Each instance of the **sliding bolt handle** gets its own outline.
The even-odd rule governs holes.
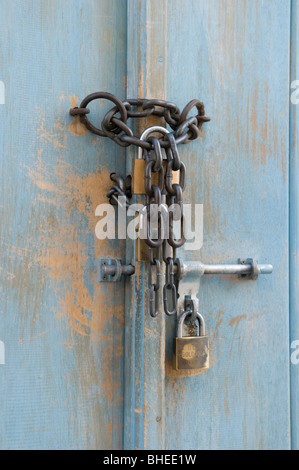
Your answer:
[[[239,259],[239,264],[207,264],[200,262],[182,262],[178,263],[178,277],[181,279],[191,274],[198,275],[198,277],[209,275],[237,275],[243,279],[249,279],[256,280],[260,274],[271,274],[273,271],[273,266],[270,264],[260,264],[255,260],[251,258],[246,259]]]
[[[99,270],[98,274],[99,278],[99,282],[116,282],[121,280],[122,275],[127,276],[132,276],[135,272],[135,267],[132,265],[125,265],[121,263],[121,260],[117,259],[101,258],[99,261]]]

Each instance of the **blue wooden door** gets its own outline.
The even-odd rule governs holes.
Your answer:
[[[0,366],[1,423],[0,448],[58,449],[121,448],[123,439],[123,404],[124,288],[102,287],[97,282],[96,260],[104,251],[106,255],[122,254],[123,249],[118,242],[97,240],[93,232],[98,219],[95,215],[96,206],[106,201],[110,171],[125,168],[125,154],[109,142],[102,142],[72,121],[67,111],[92,90],[106,89],[125,99],[126,94],[126,2],[121,0],[65,0],[45,0],[13,1],[0,0],[1,26],[0,78],[5,86],[5,104],[0,105],[1,223],[1,303],[0,340],[5,344],[5,365]],[[101,101],[101,107],[93,106],[93,111],[102,113],[109,105]]]
[[[290,103],[290,83],[298,79],[298,0],[68,0],[1,1],[0,104],[1,223],[0,228],[0,354],[0,449],[286,449],[299,447],[297,424],[299,376],[296,364],[290,365],[290,344],[299,339],[297,276],[297,185],[298,125],[296,107]],[[133,241],[102,241],[95,238],[96,207],[105,201],[111,171],[131,172],[134,149],[123,150],[112,142],[93,135],[67,112],[91,91],[110,91],[122,99],[129,97],[161,98],[176,102],[181,108],[194,97],[202,100],[212,121],[205,128],[200,140],[181,147],[182,159],[186,162],[188,175],[185,202],[204,204],[204,244],[200,252],[180,251],[181,259],[216,263],[235,263],[240,258],[254,258],[274,265],[274,273],[253,282],[224,277],[202,279],[198,295],[211,343],[211,370],[197,376],[180,377],[171,364],[174,321],[161,314],[156,320],[149,317],[145,265],[136,261]],[[135,263],[136,275],[124,284],[98,284],[97,259],[103,256],[119,257]],[[103,101],[89,106],[99,125],[109,105]]]
[[[252,258],[275,265],[272,276],[261,276],[257,282],[245,282],[233,276],[203,278],[198,293],[201,313],[205,316],[211,343],[211,369],[198,376],[181,377],[171,366],[174,321],[161,315],[159,319],[149,318],[143,265],[137,263],[137,276],[127,293],[132,299],[126,318],[127,337],[132,338],[126,360],[125,446],[129,448],[164,449],[287,449],[298,445],[296,437],[296,400],[298,396],[298,380],[294,366],[291,395],[289,329],[291,324],[293,339],[298,338],[296,282],[293,278],[293,310],[290,318],[289,301],[289,155],[291,149],[295,166],[298,153],[292,138],[297,138],[298,123],[293,113],[293,132],[290,142],[290,45],[293,41],[293,74],[296,70],[298,2],[279,0],[209,0],[129,1],[128,34],[138,39],[128,63],[128,95],[164,98],[177,103],[181,109],[194,96],[204,101],[207,113],[213,120],[205,126],[201,140],[181,147],[181,156],[187,167],[188,183],[184,202],[203,203],[204,219],[204,243],[200,252],[180,251],[180,258],[187,260],[200,260],[207,263],[236,263],[239,258]],[[295,205],[296,178],[293,174],[293,200]],[[294,218],[294,231],[299,221]],[[296,270],[295,254],[292,262]]]

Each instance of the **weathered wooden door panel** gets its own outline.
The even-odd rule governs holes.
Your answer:
[[[200,376],[183,378],[177,376],[171,367],[172,345],[175,326],[173,319],[150,319],[147,307],[147,298],[143,294],[143,267],[137,265],[137,277],[131,293],[130,313],[135,305],[135,314],[126,318],[127,329],[132,335],[133,347],[129,354],[128,369],[131,373],[127,385],[130,401],[125,411],[126,446],[131,448],[204,449],[227,449],[290,448],[289,312],[288,261],[289,238],[288,221],[289,190],[288,183],[289,129],[290,2],[285,0],[223,1],[179,0],[152,2],[132,0],[128,15],[139,47],[133,45],[128,65],[128,95],[166,98],[182,107],[195,96],[205,102],[206,112],[213,119],[206,126],[201,140],[181,147],[182,159],[187,163],[188,179],[185,201],[204,204],[204,244],[200,253],[181,250],[180,256],[187,260],[200,259],[205,262],[235,263],[240,258],[253,258],[274,264],[275,270],[272,276],[261,276],[257,282],[240,281],[234,277],[202,279],[199,295],[201,309],[206,320],[211,342],[211,369]],[[130,66],[137,62],[139,67]]]
[[[0,166],[1,170],[0,223],[0,339],[5,345],[5,365],[0,365],[0,449],[28,448],[171,449],[288,449],[292,442],[297,449],[297,416],[298,376],[296,366],[292,366],[292,385],[290,389],[289,340],[297,340],[296,256],[291,256],[291,336],[289,330],[289,204],[294,215],[297,207],[297,133],[296,107],[292,108],[290,121],[289,92],[290,79],[296,81],[298,0],[88,0],[30,0],[26,2],[0,0],[0,80],[5,84],[5,104],[0,104]],[[171,367],[174,321],[161,315],[156,320],[149,317],[145,267],[135,262],[133,242],[99,241],[94,236],[96,206],[105,200],[111,171],[130,172],[135,149],[124,150],[110,141],[92,135],[68,116],[68,109],[92,91],[108,90],[120,97],[142,97],[168,99],[181,107],[194,97],[201,99],[213,121],[205,126],[201,140],[181,147],[181,155],[187,166],[188,178],[185,201],[204,204],[204,245],[200,252],[179,251],[183,259],[227,263],[250,257],[274,264],[274,273],[255,282],[226,277],[203,279],[199,291],[200,304],[211,339],[211,369],[202,375],[182,378]],[[123,285],[98,285],[96,260],[101,256],[124,257],[125,250],[127,261],[136,263],[136,276]],[[297,221],[293,217],[290,240],[292,253],[296,252]],[[103,116],[109,103],[90,104],[93,115]],[[291,182],[289,199],[289,155],[291,150]],[[293,47],[290,78],[290,41]],[[292,421],[290,414],[290,396],[292,400]]]
[[[299,450],[299,434],[298,430],[299,416],[299,391],[298,354],[299,326],[298,293],[298,258],[297,254],[298,250],[299,221],[298,216],[298,158],[299,154],[298,139],[299,135],[298,110],[298,90],[299,64],[298,56],[299,52],[299,4],[298,0],[292,1],[291,20],[291,92],[295,94],[295,100],[291,100],[290,125],[290,328],[290,339],[291,353],[295,355],[294,361],[291,361],[291,415],[292,449]]]
[[[275,270],[272,276],[261,276],[256,283],[224,278],[203,278],[198,296],[211,338],[211,370],[198,377],[182,379],[166,378],[166,429],[177,430],[166,434],[166,447],[246,449],[267,448],[290,448],[289,377],[288,215],[289,97],[289,73],[290,1],[199,1],[183,2],[179,0],[171,3],[173,14],[168,16],[168,32],[169,36],[167,56],[168,70],[167,97],[172,100],[179,96],[182,104],[197,95],[205,102],[207,112],[213,119],[206,127],[202,141],[183,148],[183,156],[192,173],[189,177],[190,197],[204,204],[204,244],[199,257],[206,262],[237,262],[238,258],[252,257],[262,262],[273,263]],[[171,36],[172,31],[185,40],[177,47]],[[169,353],[171,344],[166,337]]]
[[[95,240],[94,231],[97,220],[94,214],[97,205],[106,201],[105,195],[109,182],[109,173],[117,167],[120,171],[125,168],[124,152],[110,142],[98,139],[72,123],[67,110],[91,91],[105,88],[125,99],[126,53],[126,2],[121,0],[11,1],[0,0],[1,26],[0,78],[5,84],[5,105],[0,105],[1,225],[1,252],[0,256],[1,300],[0,338],[6,345],[6,364],[0,368],[1,422],[0,448],[122,448],[123,424],[123,319],[124,297],[123,286],[98,287],[96,260],[102,254],[122,255],[123,251],[118,243]],[[109,108],[109,104],[101,102],[100,114]]]

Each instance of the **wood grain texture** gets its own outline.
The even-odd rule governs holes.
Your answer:
[[[299,119],[298,108],[299,104],[291,104],[290,113],[290,328],[290,338],[291,354],[295,353],[295,349],[299,349],[295,343],[296,348],[292,348],[294,342],[299,341],[299,314],[298,291],[299,267],[298,261],[299,225],[299,193],[298,189],[299,167],[298,161],[299,157]],[[299,449],[299,432],[298,428],[299,418],[299,365],[295,363],[291,365],[291,403],[292,433],[292,447],[295,451]],[[299,50],[299,4],[298,0],[292,0],[291,46],[291,75],[290,79],[291,85],[294,81],[299,80],[299,62],[298,58]],[[291,89],[291,93],[295,93],[295,89]]]
[[[97,221],[94,212],[97,205],[106,201],[105,193],[109,184],[109,173],[116,169],[125,171],[125,153],[111,142],[96,137],[73,125],[67,110],[93,91],[107,90],[125,98],[126,54],[126,2],[122,0],[74,0],[10,1],[0,0],[1,26],[0,78],[6,85],[6,104],[0,106],[1,225],[0,229],[1,251],[0,257],[1,297],[0,338],[6,345],[6,365],[0,368],[1,409],[0,414],[1,429],[0,444],[1,449],[72,449],[119,448],[123,446],[123,358],[124,336],[124,286],[98,285],[96,261],[99,256],[122,256],[124,247],[114,241],[104,242],[95,239],[94,230]],[[110,103],[89,105],[98,125]]]
[[[205,316],[211,343],[211,369],[198,377],[180,379],[169,377],[166,382],[167,412],[166,429],[170,430],[166,441],[168,449],[286,449],[290,447],[289,324],[288,267],[288,173],[290,1],[282,0],[273,1],[265,0],[237,1],[231,0],[191,1],[173,0],[168,11],[168,99],[182,105],[195,96],[206,104],[206,113],[212,117],[211,123],[206,125],[202,140],[182,147],[181,154],[188,167],[188,188],[185,200],[204,204],[204,245],[200,253],[185,252],[184,256],[206,262],[236,262],[239,257],[254,257],[260,261],[273,263],[275,270],[272,276],[261,276],[257,282],[246,282],[224,277],[203,279],[199,293],[201,313]],[[173,324],[169,322],[166,338],[168,346],[167,357],[170,358]],[[170,34],[175,31],[176,41]]]
[[[297,296],[297,181],[298,127],[296,106],[289,109],[290,37],[292,45],[291,78],[298,79],[298,0],[88,0],[0,1],[0,79],[5,83],[6,103],[0,106],[0,247],[0,339],[6,346],[6,365],[0,365],[0,449],[172,449],[289,449],[291,444],[290,395],[292,400],[292,446],[298,449],[298,371],[293,365],[290,391],[289,340],[299,339]],[[275,265],[273,276],[261,277],[256,283],[227,278],[203,279],[198,296],[212,345],[210,370],[200,376],[179,378],[170,367],[175,324],[172,319],[151,319],[147,307],[147,274],[142,264],[136,264],[136,277],[127,281],[125,298],[123,284],[100,286],[97,282],[96,259],[101,256],[123,257],[124,243],[96,241],[94,208],[106,199],[110,171],[130,172],[135,149],[123,150],[112,142],[93,136],[68,116],[68,110],[89,93],[98,90],[110,91],[121,97],[157,97],[178,103],[181,108],[194,97],[201,99],[213,121],[205,126],[201,140],[181,147],[182,160],[187,164],[189,178],[184,201],[204,204],[204,246],[200,253],[181,250],[181,258],[209,262],[236,262],[239,257],[253,257]],[[291,289],[289,297],[289,153],[291,157],[290,206]],[[109,103],[89,105],[98,125]],[[126,241],[126,262],[136,262],[134,243]],[[289,333],[289,299],[291,307],[291,339]],[[146,123],[141,120],[134,132],[138,133]]]
[[[158,319],[152,319],[149,314],[148,305],[147,271],[144,264],[137,262],[135,255],[135,244],[129,240],[127,244],[127,258],[136,265],[136,277],[128,283],[126,313],[126,369],[125,432],[125,449],[161,449],[165,448],[164,389],[165,378],[164,361],[165,350],[164,339],[164,319],[161,314]],[[128,58],[127,89],[128,97],[141,97],[165,99],[166,77],[167,69],[165,65],[167,40],[166,29],[167,5],[165,1],[154,0],[150,2],[143,0],[128,0]],[[143,120],[137,125],[136,132],[140,134],[142,129],[155,123],[151,120]],[[127,154],[128,160],[128,171],[132,169],[132,159],[137,157],[134,149],[130,149]],[[143,203],[143,196],[135,197],[135,202]]]
[[[141,317],[140,323],[133,320],[128,337],[129,344],[135,332],[135,378],[127,395],[139,400],[138,428],[130,427],[130,448],[153,448],[155,436],[159,436],[158,448],[177,449],[290,449],[289,304],[288,275],[288,181],[289,125],[290,1],[271,1],[173,0],[164,2],[151,18],[155,18],[167,11],[167,59],[164,63],[168,86],[163,88],[163,97],[182,106],[195,97],[204,101],[207,114],[212,116],[212,122],[206,126],[200,141],[181,147],[182,158],[186,162],[189,176],[185,201],[204,204],[204,246],[200,253],[181,251],[180,256],[187,260],[201,259],[206,262],[236,262],[239,257],[254,257],[260,261],[274,263],[275,271],[272,276],[262,277],[256,282],[246,282],[226,277],[203,279],[199,293],[201,311],[205,317],[211,341],[211,369],[200,376],[181,378],[171,369],[172,345],[175,328],[174,319],[166,319],[165,340],[166,344],[164,401],[165,407],[160,423],[166,433],[163,438],[151,420],[151,414],[157,413],[164,399],[159,397],[164,388],[161,364],[163,353],[158,346],[156,354],[146,355],[148,338],[157,346],[153,334],[160,325],[151,323],[144,305],[144,271],[138,271],[137,284],[131,294],[136,319]],[[155,60],[151,59],[148,38],[160,33],[158,21],[148,19],[149,2],[131,2],[131,14],[127,17],[135,19],[134,53],[128,63],[128,83],[135,83],[129,90],[144,96],[147,90],[156,91],[153,75],[156,71]],[[150,384],[160,382],[161,386],[157,388],[158,402],[150,392]],[[148,414],[146,393],[152,400]],[[159,337],[160,343],[164,330],[162,326]]]
[[[136,265],[135,244],[131,240],[127,240],[126,249],[127,262],[132,262],[136,267],[135,276],[128,281],[126,288],[125,343],[125,396],[124,419],[124,449],[143,449],[144,395],[144,384],[145,380],[144,369],[144,315],[145,271],[143,265]],[[145,60],[143,50],[145,31],[144,26],[146,19],[146,2],[137,0],[127,1],[127,97],[134,97],[144,96],[144,79],[140,70],[141,64],[144,68]],[[132,174],[132,160],[137,157],[136,149],[130,147],[127,151],[127,172]],[[138,204],[140,199],[135,195],[133,201]],[[137,123],[134,129],[136,133],[141,123]]]
[[[155,30],[161,42],[158,16],[167,12],[167,62],[163,58],[167,88],[163,87],[163,97],[182,106],[195,97],[204,101],[207,114],[212,116],[212,122],[206,126],[200,141],[181,147],[181,153],[189,171],[185,202],[204,203],[204,246],[200,253],[181,251],[180,256],[187,260],[201,259],[206,262],[236,262],[239,257],[254,257],[260,261],[274,263],[275,271],[271,277],[262,277],[256,282],[242,282],[234,278],[209,278],[202,281],[199,294],[201,309],[205,317],[211,341],[211,369],[200,376],[181,378],[172,369],[172,344],[175,328],[174,319],[166,319],[165,408],[160,423],[164,428],[166,437],[160,439],[157,448],[178,449],[284,449],[290,448],[289,304],[288,281],[288,202],[290,3],[282,0],[272,1],[173,0],[164,2],[151,16],[157,21],[148,19],[150,2],[131,2],[131,12],[127,19],[134,18],[135,32],[135,49],[128,64],[128,89],[144,97],[146,90],[156,91],[154,75],[158,66],[149,48],[148,36],[155,37]],[[149,391],[149,384],[158,383],[163,377],[161,366],[162,353],[146,355],[148,337],[156,347],[153,333],[158,325],[150,321],[144,303],[143,271],[138,272],[137,290],[131,292],[131,300],[136,294],[135,315],[142,318],[142,323],[133,322],[129,332],[129,341],[136,333],[135,367],[136,383],[131,382],[130,396],[139,396],[138,429],[131,426],[130,448],[152,448],[159,433],[147,416],[146,393],[153,400],[150,404],[151,413],[158,413],[163,381],[157,389],[159,404]],[[143,339],[143,331],[146,324],[151,325]],[[140,383],[140,378],[144,379],[144,388]],[[161,326],[159,341],[164,330]],[[132,26],[129,19],[129,32]]]

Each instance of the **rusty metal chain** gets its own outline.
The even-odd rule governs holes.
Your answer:
[[[128,118],[144,118],[152,115],[164,118],[166,122],[173,130],[172,137],[159,138],[161,148],[169,148],[174,142],[178,145],[195,139],[199,137],[200,130],[204,122],[210,121],[209,117],[205,116],[204,104],[196,99],[189,102],[181,113],[176,104],[158,99],[129,99],[123,102],[112,94],[105,92],[99,92],[88,95],[82,102],[79,107],[70,108],[70,114],[73,116],[79,116],[80,121],[94,134],[112,139],[119,145],[125,147],[132,145],[149,150],[153,149],[155,144],[152,140],[141,141],[139,137],[135,136],[132,129],[128,126],[127,122]],[[109,111],[105,115],[101,125],[101,129],[97,128],[86,116],[91,113],[87,107],[89,103],[99,99],[107,99],[116,105]],[[187,117],[194,107],[197,111],[197,115],[192,117]]]
[[[152,317],[156,317],[159,310],[159,306],[158,289],[157,284],[152,284],[152,266],[156,266],[161,274],[161,261],[165,262],[165,283],[163,289],[163,303],[164,311],[167,316],[175,315],[177,311],[177,297],[178,293],[174,275],[174,267],[176,260],[176,249],[182,246],[185,242],[184,231],[183,194],[185,187],[185,179],[186,169],[184,164],[180,158],[176,143],[173,137],[167,135],[170,145],[166,152],[167,159],[166,168],[166,175],[164,171],[162,150],[159,140],[155,137],[148,137],[147,140],[153,142],[153,151],[144,151],[146,163],[144,176],[146,196],[146,212],[147,216],[146,221],[147,229],[145,242],[149,247],[150,260],[149,265],[150,312]],[[168,220],[168,238],[162,232],[162,224],[163,220],[162,211],[163,206],[162,201],[162,193],[165,197]],[[175,238],[174,229],[174,220],[180,220],[181,234],[178,240]],[[172,170],[180,171],[179,184],[172,184]],[[159,211],[153,212],[158,219],[153,221],[151,215],[151,209],[154,206]],[[157,184],[152,184],[152,173],[158,174],[158,179]],[[154,236],[151,235],[151,222],[156,228],[156,232]],[[156,249],[156,257],[153,256],[153,249]],[[172,249],[172,256],[170,252]]]
[[[161,275],[161,263],[159,257],[155,258],[153,256],[153,249],[151,248],[149,249],[150,255],[150,260],[148,265],[149,269],[148,277],[149,281],[149,292],[150,314],[153,318],[154,317],[158,316],[159,312],[159,295]],[[153,266],[155,266],[156,274],[155,283],[152,282],[152,272]]]
[[[144,175],[146,199],[145,206],[145,241],[148,246],[149,254],[148,280],[150,312],[151,317],[156,317],[159,312],[159,293],[161,281],[162,262],[165,262],[165,283],[163,289],[163,304],[165,314],[169,316],[175,315],[177,311],[178,280],[175,276],[174,267],[177,263],[176,252],[185,242],[184,230],[185,220],[183,205],[183,194],[186,184],[186,168],[179,155],[178,145],[198,138],[203,123],[211,120],[205,114],[204,104],[196,99],[190,101],[181,112],[176,104],[158,99],[129,99],[125,101],[121,101],[114,95],[104,92],[90,94],[82,101],[80,107],[71,108],[70,115],[79,117],[80,121],[92,132],[97,135],[110,138],[123,148],[132,145],[142,148],[143,157],[146,161]],[[173,132],[165,131],[158,126],[161,138],[156,137],[149,134],[144,140],[134,135],[132,130],[127,123],[128,118],[136,119],[148,117],[152,115],[162,117],[171,128]],[[119,196],[125,197],[125,206],[129,206],[129,200],[132,196],[129,176],[125,179],[113,173],[109,176],[114,183],[107,195],[111,204],[120,205]],[[107,112],[102,121],[100,129],[94,126],[86,116],[91,113],[87,106],[90,102],[100,99],[107,99],[116,105]],[[154,207],[159,209],[154,213],[157,217],[155,234],[151,231],[152,217],[151,211]],[[174,220],[180,221],[180,238],[176,240],[174,232]],[[167,214],[168,228],[168,238],[164,235],[165,225],[163,211]],[[179,183],[173,184],[173,174],[179,170]],[[197,112],[196,116],[188,116],[194,107]],[[153,185],[153,174],[159,174]],[[167,159],[162,159],[164,151]],[[164,170],[163,160],[167,162]],[[153,270],[155,270],[155,278],[153,281]]]

